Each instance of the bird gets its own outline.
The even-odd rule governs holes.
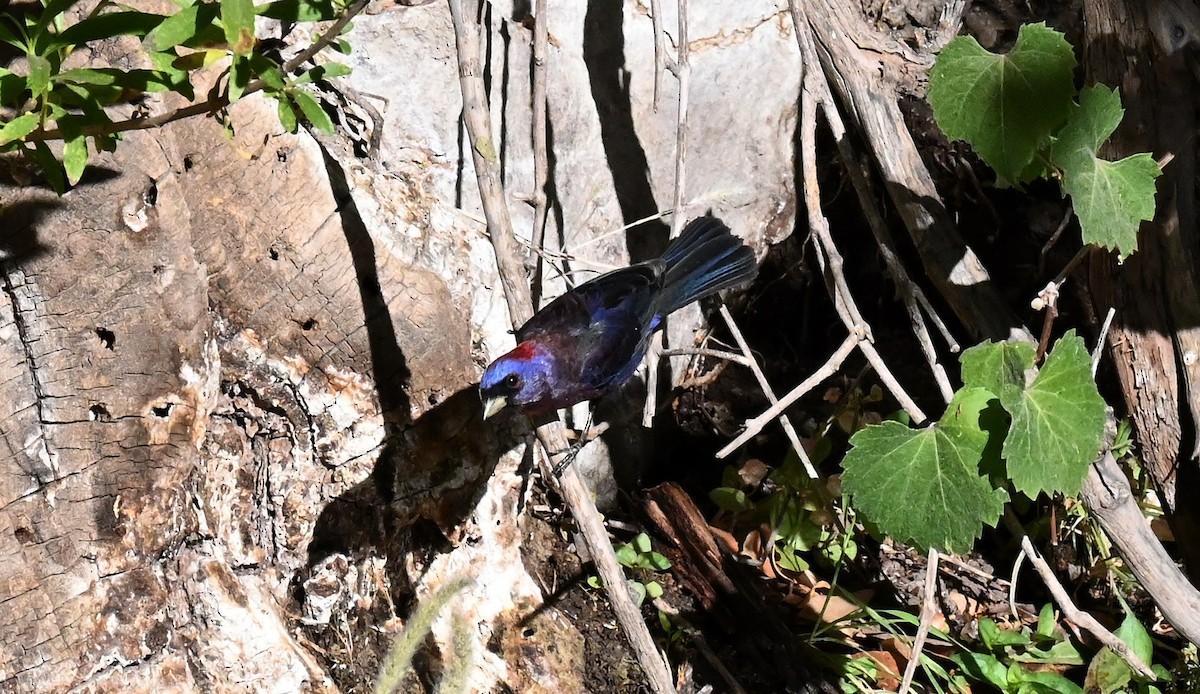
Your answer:
[[[485,420],[509,406],[532,418],[608,394],[626,382],[637,371],[652,335],[672,312],[713,293],[752,281],[759,272],[755,255],[719,218],[709,215],[692,220],[668,246],[660,257],[602,274],[568,291],[551,301],[516,331],[517,346],[491,363],[482,375],[479,387]]]

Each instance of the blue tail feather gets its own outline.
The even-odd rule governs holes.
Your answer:
[[[727,288],[751,281],[757,274],[757,264],[753,251],[742,243],[722,221],[707,215],[692,221],[668,247],[661,258],[667,265],[662,295],[660,297],[661,315],[665,315],[705,296]]]

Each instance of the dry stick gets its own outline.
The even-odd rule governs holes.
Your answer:
[[[837,351],[816,371],[762,414],[746,422],[746,429],[717,453],[717,458],[725,458],[760,432],[767,425],[786,410],[795,401],[809,392],[826,379],[835,374],[845,360],[865,337],[852,332],[843,342]]]
[[[1110,307],[1107,312],[1097,339],[1095,347],[1091,356],[1092,361],[1091,372],[1094,379],[1098,369],[1098,365],[1102,355],[1107,334],[1111,326],[1112,321],[1115,315],[1115,308]]]
[[[1192,643],[1200,645],[1200,593],[1188,580],[1154,534],[1135,498],[1124,473],[1114,459],[1111,451],[1106,451],[1099,461],[1092,465],[1082,487],[1080,495],[1092,515],[1096,517],[1142,585],[1150,594],[1165,618],[1181,635]]]
[[[746,364],[752,371],[760,387],[772,405],[777,403],[778,399],[751,351],[750,347],[726,306],[722,305],[720,309],[720,313],[748,363]],[[800,440],[798,434],[786,414],[782,414],[780,418],[780,423],[793,447],[811,478],[816,480],[819,476]]]
[[[673,216],[670,238],[677,238],[686,220],[684,197],[686,178],[686,153],[688,122],[688,99],[690,87],[690,71],[687,17],[687,0],[678,0],[678,29],[676,57],[673,71],[678,82],[677,122]],[[659,374],[659,359],[662,349],[665,330],[660,330],[652,336],[646,355],[647,375],[647,394],[643,412],[643,427],[652,427],[656,409]]]
[[[1048,564],[1038,551],[1011,510],[1005,508],[1004,521],[1010,532],[1020,537],[1022,550],[1043,581],[1066,618],[1086,630],[1125,661],[1128,665],[1142,676],[1152,680],[1157,679],[1153,672],[1130,647],[1103,626],[1089,613],[1078,609]]]
[[[701,356],[708,357],[730,361],[749,368],[754,368],[754,364],[753,360],[742,355],[727,351],[708,348],[692,347],[690,348],[680,348],[665,350],[661,351],[661,355],[666,357],[681,356]]]
[[[802,90],[801,127],[801,152],[804,186],[804,196],[818,263],[831,279],[835,308],[850,332],[863,331],[869,336],[858,346],[883,383],[917,425],[928,418],[898,382],[871,342],[869,335],[870,328],[859,312],[847,285],[843,269],[843,260],[831,237],[828,222],[821,209],[819,185],[816,172],[815,143],[816,103],[809,76],[814,73],[815,67],[810,65],[806,67],[805,85]]]
[[[490,119],[481,76],[478,29],[465,15],[461,0],[449,0],[458,53],[460,80],[463,93],[463,114],[472,145],[473,159],[491,239],[513,326],[522,325],[532,314],[531,295],[522,271],[521,255],[516,244],[500,178],[490,128]],[[621,567],[617,560],[606,530],[589,492],[575,467],[567,466],[559,480],[561,494],[579,526],[618,620],[653,690],[660,693],[675,692],[670,672],[657,650],[638,608],[632,599]],[[567,448],[562,422],[555,422],[537,429],[539,440],[546,451],[560,451]],[[553,479],[547,472],[553,467],[548,456],[539,456],[547,480]]]
[[[130,119],[113,123],[87,126],[82,128],[82,135],[93,136],[156,128],[172,122],[194,116],[214,113],[230,104],[228,93],[212,95],[208,100],[151,117]],[[357,0],[314,43],[281,66],[280,73],[285,74],[291,73],[337,39],[349,22],[369,4],[369,0]],[[35,142],[64,139],[61,129],[38,129],[23,137],[24,142]],[[262,90],[267,86],[263,80],[252,80],[243,91],[243,97]]]
[[[531,237],[534,252],[543,248],[548,206],[547,194],[548,172],[547,128],[547,69],[548,27],[547,0],[536,0],[533,42],[532,129],[532,144],[534,160],[534,188],[532,198],[534,206],[534,225]]]
[[[820,91],[817,96],[854,187],[862,204],[862,208],[888,271],[907,310],[914,333],[944,401],[949,403],[953,396],[954,389],[944,368],[940,362],[922,313],[922,307],[943,336],[952,352],[958,352],[958,346],[945,324],[933,309],[924,293],[911,278],[895,252],[893,241],[877,204],[869,181],[863,170],[861,160],[849,139],[845,135],[845,130],[822,73],[815,72],[814,81]],[[793,24],[798,16],[793,12]],[[803,47],[803,39],[797,39]]]
[[[795,0],[790,0],[789,7],[804,67],[804,88],[820,105],[848,172],[887,267],[907,308],[916,336],[945,401],[949,402],[953,395],[954,390],[944,369],[938,360],[936,352],[918,307],[923,307],[953,350],[957,352],[957,344],[916,283],[912,281],[904,267],[895,254],[891,238],[871,190],[869,181],[859,167],[860,159],[846,135],[845,128],[820,65],[808,26]],[[806,164],[811,156],[815,159],[815,134],[812,149],[801,149]],[[815,113],[810,118],[815,133]],[[815,182],[815,160],[813,165]]]
[[[623,233],[634,227],[649,221],[660,219],[668,215],[673,214],[674,209],[666,209],[633,221],[615,229],[598,234],[580,242],[573,244],[576,254],[582,248],[619,234]]]
[[[665,30],[662,24],[661,11],[661,0],[651,0],[651,16],[653,29],[654,65],[653,100],[653,109],[657,111],[664,73],[667,69],[667,60],[665,42]]]
[[[1011,575],[1008,596],[1010,611],[1014,619],[1020,619],[1016,601],[1016,595],[1020,568],[1024,561],[1026,555],[1023,549],[1017,556],[1014,562]]]
[[[923,599],[918,630],[899,690],[897,694],[906,694],[911,686],[919,660],[920,656],[937,610],[936,602],[934,598],[939,557],[937,550],[931,548],[928,553],[926,574],[923,587]]]

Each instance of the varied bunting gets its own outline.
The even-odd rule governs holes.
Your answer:
[[[479,384],[486,419],[510,404],[533,417],[586,400],[594,399],[620,386],[633,375],[642,359],[651,336],[668,314],[712,293],[753,280],[758,271],[754,255],[719,219],[708,215],[691,221],[660,257],[600,275],[552,300],[516,332],[517,346],[488,366]]]

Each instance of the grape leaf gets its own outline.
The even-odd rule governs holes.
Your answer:
[[[859,431],[850,439],[853,446],[844,459],[843,489],[852,495],[857,509],[878,526],[881,531],[923,550],[931,547],[954,552],[969,550],[984,524],[994,524],[1001,514],[1007,495],[1003,490],[993,488],[987,476],[980,471],[980,460],[990,435],[979,426],[979,417],[995,396],[981,388],[964,388],[957,393],[939,422],[925,429],[915,430],[891,421]]]
[[[1081,338],[1070,331],[1059,339],[1036,376],[1026,389],[1015,385],[1004,386],[999,395],[1002,404],[1013,418],[1003,449],[1009,476],[1016,488],[1032,498],[1042,491],[1076,494],[1089,465],[1097,456],[1102,440],[1105,422],[1105,403],[1099,394],[1091,373],[1091,360]]]
[[[1036,151],[1046,143],[1051,133],[1067,117],[1074,96],[1073,73],[1076,62],[1070,45],[1060,33],[1040,23],[1021,26],[1014,49],[1005,56],[986,51],[974,38],[961,36],[950,41],[940,53],[929,75],[928,99],[938,124],[951,140],[966,140],[1005,182],[1015,183],[1024,180],[1023,173],[1030,165]]]
[[[1023,342],[1009,342],[995,343],[988,341],[968,349],[960,356],[963,384],[984,388],[998,395],[1007,385],[1023,387],[1026,382],[1026,371],[1033,367],[1035,358],[1035,347]]]
[[[1140,153],[1115,162],[1097,158],[1097,150],[1119,125],[1124,113],[1118,93],[1102,85],[1094,85],[1081,93],[1079,104],[1073,108],[1050,153],[1051,161],[1063,171],[1063,189],[1071,198],[1085,242],[1118,250],[1122,260],[1137,249],[1137,230],[1141,221],[1152,220],[1155,209],[1155,180],[1161,171],[1150,154]]]

